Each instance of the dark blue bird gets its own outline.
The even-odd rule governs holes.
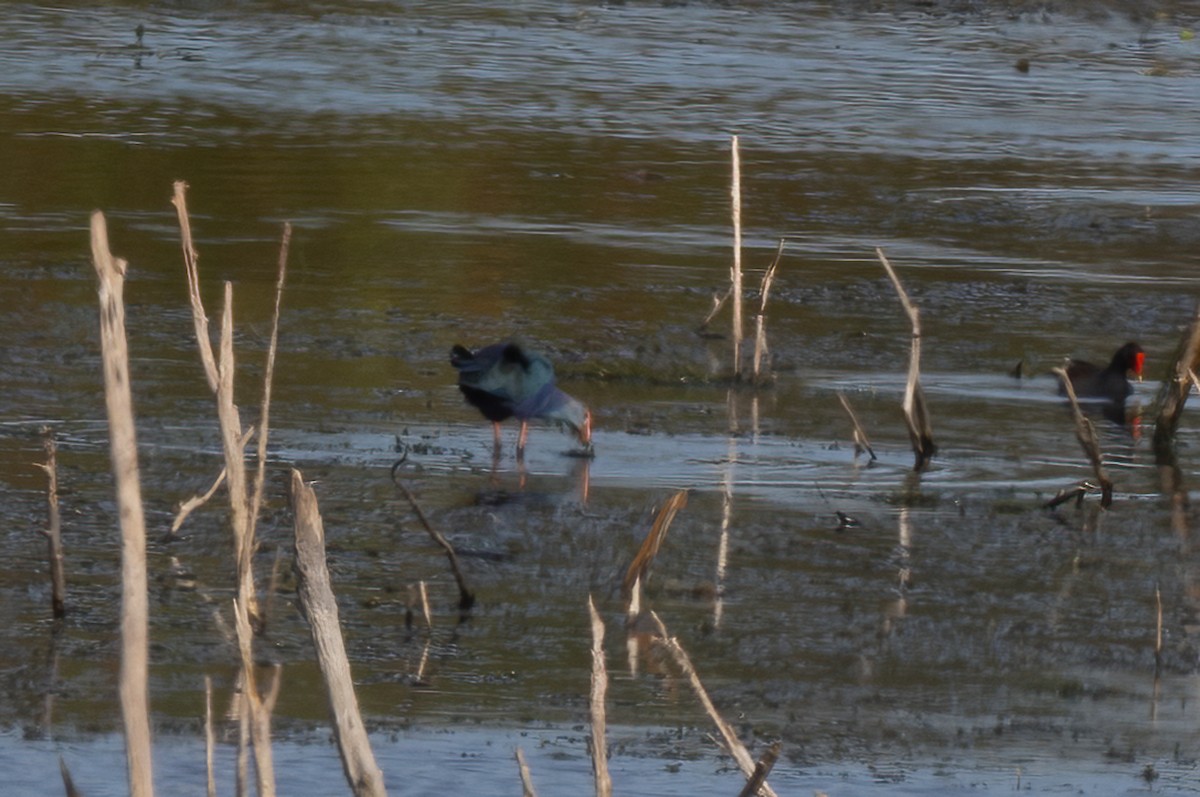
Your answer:
[[[520,423],[517,454],[523,457],[529,420],[540,419],[564,424],[573,430],[582,444],[590,451],[591,443],[591,413],[585,405],[557,388],[552,364],[543,356],[512,342],[488,345],[473,352],[460,345],[454,345],[449,362],[458,372],[458,386],[468,402],[493,423],[496,452],[500,449],[500,423],[514,416]]]

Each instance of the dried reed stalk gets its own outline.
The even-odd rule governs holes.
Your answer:
[[[1180,343],[1171,378],[1164,382],[1158,396],[1159,410],[1156,418],[1153,444],[1157,464],[1164,465],[1174,462],[1174,444],[1177,427],[1192,384],[1191,373],[1200,367],[1200,303],[1198,303],[1189,327]]]
[[[937,448],[933,440],[928,410],[920,383],[920,360],[921,338],[919,309],[911,302],[896,273],[881,248],[876,247],[876,252],[895,288],[912,326],[911,351],[903,408],[915,458],[914,471],[922,471],[936,452]]]
[[[761,787],[778,759],[782,744],[775,740],[755,765],[754,774],[749,778],[738,797],[753,797]]]
[[[876,455],[858,418],[845,395],[839,390],[837,396],[843,408],[849,417],[853,426],[853,437],[855,445],[855,454],[856,456],[863,451],[867,452],[872,460],[877,460]]]
[[[61,535],[61,519],[57,488],[56,443],[53,430],[45,426],[42,430],[44,448],[47,458],[46,463],[36,465],[46,473],[48,479],[47,492],[47,527],[43,533],[47,539],[52,591],[52,615],[56,620],[66,616],[66,589],[65,560]]]
[[[391,475],[393,482],[405,497],[416,514],[422,525],[430,536],[445,552],[453,575],[460,591],[459,607],[461,611],[467,611],[473,606],[475,598],[474,594],[469,588],[459,563],[456,551],[451,543],[439,532],[432,526],[412,493],[407,487],[397,476],[397,469],[404,463],[403,458],[393,466]]]
[[[1064,367],[1056,367],[1051,370],[1060,378],[1071,407],[1077,438],[1090,462],[1102,492],[1101,505],[1105,509],[1112,504],[1113,485],[1107,476],[1102,461],[1102,456],[1094,427],[1090,420],[1082,413],[1073,387]]]
[[[595,607],[590,594],[587,602],[592,634],[592,665],[590,699],[590,706],[592,733],[591,744],[592,766],[597,797],[612,797],[612,783],[607,764],[606,725],[606,715],[605,700],[608,682],[603,645],[604,633],[604,625]]]
[[[292,231],[291,223],[284,222],[281,241],[270,338],[263,382],[263,391],[258,428],[257,463],[252,491],[248,533],[250,540],[254,540],[256,535],[256,526],[262,503],[265,483],[265,471],[269,426],[269,413],[275,363],[278,344],[278,333],[284,284],[286,279],[288,256]]]
[[[523,797],[537,797],[531,778],[531,773],[521,748],[517,747],[515,753],[515,757],[517,761],[523,790]]]
[[[756,764],[730,724],[723,719],[713,704],[686,652],[675,638],[671,637],[662,621],[654,612],[650,611],[649,616],[657,631],[658,637],[655,642],[666,650],[689,682],[701,703],[721,734],[725,746],[743,773],[749,778],[754,777]],[[775,792],[764,780],[756,793],[767,797],[774,797]]]
[[[764,273],[760,289],[760,307],[755,319],[756,323],[755,346],[753,358],[753,379],[757,385],[761,379],[761,365],[767,349],[765,326],[765,314],[771,286],[773,282],[777,268],[781,260],[785,245],[785,240],[781,237],[774,260]]]
[[[255,758],[256,786],[259,797],[272,797],[276,794],[270,731],[270,721],[279,682],[279,670],[277,665],[269,696],[265,699],[258,689],[256,672],[252,653],[253,631],[250,626],[248,615],[234,600],[234,613],[243,677],[243,695],[249,715],[250,729]]]
[[[627,601],[631,601],[634,596],[635,584],[645,585],[651,565],[659,550],[669,528],[679,510],[687,506],[688,490],[679,490],[664,502],[655,519],[651,529],[628,568],[622,584],[622,592]]]
[[[739,144],[739,137],[735,134],[731,138],[731,208],[733,232],[733,260],[731,270],[731,289],[733,356],[733,379],[741,379],[741,349],[743,336],[742,283],[742,232],[741,209],[741,174]]]
[[[99,279],[100,327],[107,413],[109,422],[111,453],[122,537],[121,659],[119,689],[125,733],[128,773],[131,797],[148,797],[153,794],[153,787],[148,684],[148,608],[145,522],[140,490],[138,458],[131,389],[123,296],[127,261],[113,256],[109,248],[105,217],[99,210],[91,215],[91,245],[94,265]]]
[[[208,327],[208,321],[200,294],[197,253],[192,240],[186,201],[186,182],[176,181],[173,202],[177,210],[197,342],[207,381],[215,397],[225,459],[226,481],[230,502],[230,516],[237,572],[237,605],[248,614],[252,627],[260,624],[257,596],[253,580],[252,559],[255,547],[248,495],[240,415],[234,401],[234,362],[232,308],[233,296],[231,283],[225,282],[218,358],[214,358]]]
[[[327,689],[335,734],[347,779],[356,797],[373,797],[386,794],[382,773],[375,760],[360,712],[339,623],[339,614],[325,559],[325,535],[315,492],[304,482],[300,471],[292,469],[290,483],[290,499],[294,516],[296,568],[298,579],[298,593],[304,613],[308,621]]]

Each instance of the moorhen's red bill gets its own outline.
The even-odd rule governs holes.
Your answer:
[[[521,423],[517,454],[523,455],[529,419],[540,419],[564,424],[573,430],[582,444],[590,451],[591,443],[591,414],[586,406],[556,387],[553,366],[545,357],[513,342],[488,345],[473,352],[460,345],[454,345],[449,362],[458,372],[458,386],[468,402],[493,423],[496,451],[500,449],[500,423],[513,416]]]
[[[1096,399],[1119,403],[1123,403],[1133,389],[1128,380],[1128,374],[1132,373],[1141,379],[1146,354],[1137,342],[1129,342],[1116,351],[1108,365],[1103,367],[1084,361],[1071,360],[1066,369],[1068,377],[1077,397],[1081,399]],[[1059,395],[1065,395],[1065,389],[1060,384]]]

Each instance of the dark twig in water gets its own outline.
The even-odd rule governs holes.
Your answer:
[[[407,459],[407,451],[403,457],[395,463],[391,470],[392,481],[405,497],[414,511],[422,525],[430,536],[445,552],[460,592],[459,608],[463,611],[469,610],[474,605],[475,597],[469,588],[459,563],[457,554],[452,544],[439,532],[432,525],[422,510],[415,497],[405,484],[397,476],[397,472]]]
[[[1074,487],[1061,490],[1051,499],[1044,504],[1042,508],[1052,509],[1072,500],[1076,500],[1077,504],[1082,502],[1083,497],[1089,493],[1099,489],[1097,486],[1085,481]]]
[[[65,793],[69,797],[82,797],[81,793],[74,784],[69,770],[63,757],[60,754],[60,773],[63,781]]]
[[[873,461],[877,459],[876,455],[857,416],[843,392],[838,391],[837,396],[843,408],[851,420],[853,427],[853,436],[856,456],[864,451],[869,454],[871,460]]]
[[[914,471],[922,471],[936,452],[937,448],[933,441],[930,420],[922,388],[919,382],[921,338],[919,309],[911,302],[896,273],[880,247],[875,252],[891,279],[912,326],[911,351],[903,408],[915,458]]]
[[[1182,412],[1193,383],[1190,374],[1200,367],[1200,304],[1198,304],[1191,323],[1181,343],[1171,376],[1163,384],[1158,395],[1159,409],[1156,420],[1153,440],[1156,462],[1159,466],[1173,463],[1175,435]]]
[[[1060,378],[1071,407],[1075,425],[1076,435],[1086,455],[1091,463],[1102,493],[1101,505],[1104,509],[1111,505],[1113,486],[1105,471],[1102,460],[1102,456],[1094,427],[1090,420],[1086,418],[1082,412],[1066,369],[1062,367],[1057,367],[1051,370]]]
[[[47,457],[46,464],[37,464],[46,474],[48,479],[47,492],[47,527],[43,532],[47,539],[52,591],[52,616],[56,619],[62,619],[66,613],[66,588],[65,565],[61,534],[61,520],[57,487],[56,444],[53,430],[45,426],[42,430],[44,447]]]
[[[774,741],[757,763],[753,774],[748,780],[742,791],[740,792],[739,797],[753,797],[762,786],[766,778],[777,761],[781,748],[780,741]]]

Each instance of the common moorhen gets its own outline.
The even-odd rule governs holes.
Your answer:
[[[498,454],[500,447],[500,423],[512,416],[521,423],[517,451],[519,457],[523,457],[529,420],[540,419],[564,424],[572,429],[589,452],[591,448],[591,413],[585,405],[556,387],[554,369],[548,359],[513,342],[488,345],[473,352],[460,345],[454,345],[449,362],[458,372],[458,386],[468,402],[493,423],[495,447]]]
[[[1130,371],[1140,379],[1142,375],[1145,353],[1137,342],[1129,342],[1116,351],[1108,365],[1101,367],[1089,362],[1073,360],[1069,361],[1066,371],[1077,398],[1107,401],[1113,403],[1123,403],[1133,389],[1127,378]],[[1060,384],[1059,391],[1060,395],[1065,395],[1065,388]]]

